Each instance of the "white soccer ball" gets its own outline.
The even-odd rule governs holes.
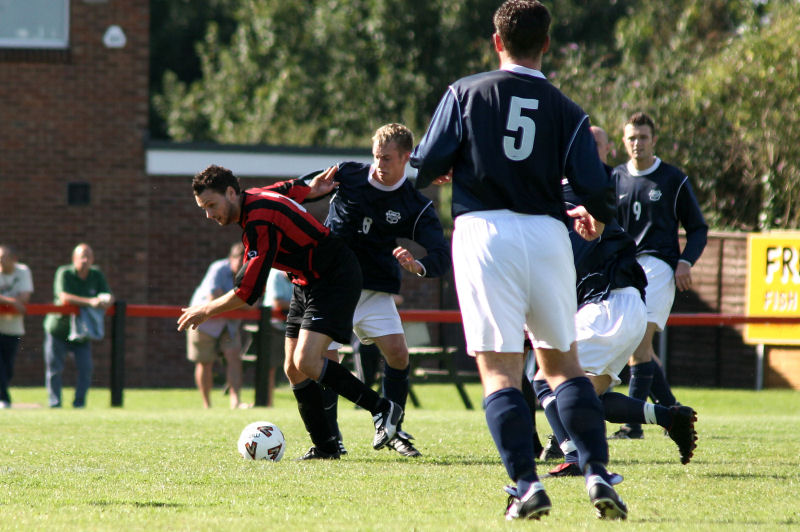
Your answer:
[[[274,424],[267,421],[259,421],[248,424],[243,430],[239,438],[237,446],[239,452],[245,459],[252,460],[269,460],[275,462],[279,461],[283,456],[285,449],[285,437],[279,428]]]

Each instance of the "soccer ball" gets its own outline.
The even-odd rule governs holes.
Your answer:
[[[245,459],[252,460],[269,460],[275,462],[279,461],[283,456],[285,449],[285,439],[283,434],[277,426],[267,421],[259,421],[248,424],[243,430],[238,440],[237,448],[239,452]]]

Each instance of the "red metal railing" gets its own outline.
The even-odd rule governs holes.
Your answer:
[[[181,314],[182,306],[168,305],[129,305],[119,300],[106,313],[113,318],[110,330],[111,342],[111,406],[122,406],[122,394],[124,386],[125,330],[126,317],[165,318],[177,319]],[[729,326],[747,324],[800,324],[800,317],[750,316],[731,314],[698,313],[694,314],[671,314],[666,325],[673,326]],[[271,334],[259,335],[256,354],[255,405],[266,406],[268,393],[265,383],[268,370],[269,356],[260,356],[261,353],[269,353]],[[461,323],[461,313],[457,310],[402,310],[398,312],[404,321],[411,322],[446,323]],[[279,311],[266,308],[258,309],[234,310],[220,316],[223,317],[258,321],[258,330],[270,328],[270,317],[284,317]],[[74,314],[79,311],[79,307],[48,304],[30,304],[26,306],[26,315],[43,315],[49,313]],[[0,314],[13,311],[11,306],[0,305]]]
[[[170,305],[146,305],[132,304],[126,306],[125,316],[134,317],[169,318],[178,318],[181,314],[181,309],[185,307]],[[31,315],[44,315],[50,313],[71,314],[75,314],[79,311],[79,307],[71,305],[39,304],[30,304],[26,306],[26,314]],[[247,310],[235,310],[224,314],[224,317],[235,319],[247,319],[258,320],[261,312],[257,309],[249,309]],[[12,307],[0,305],[0,314],[12,311]],[[106,315],[113,316],[116,314],[116,307],[112,306],[107,310]],[[276,317],[280,317],[280,313],[276,312]]]
[[[667,326],[727,326],[745,324],[800,324],[800,317],[754,316],[748,316],[737,314],[692,313],[671,314],[667,322]],[[455,323],[461,323],[461,313],[457,310],[398,310],[403,321],[414,322]],[[180,315],[183,307],[172,305],[155,305],[131,304],[126,306],[125,315],[130,317],[173,318],[177,319]],[[78,307],[67,305],[63,306],[52,304],[28,304],[25,312],[30,315],[43,315],[49,313],[73,314],[78,312]],[[233,310],[222,316],[237,319],[258,320],[260,316],[260,309]],[[0,305],[0,314],[11,311],[11,307]],[[116,311],[113,306],[106,311],[108,316],[114,316]],[[273,315],[278,318],[282,317],[279,311],[274,311]]]

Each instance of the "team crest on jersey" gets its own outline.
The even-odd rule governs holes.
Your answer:
[[[401,214],[398,212],[392,210],[388,210],[386,213],[386,221],[391,224],[395,224],[399,222],[401,218]]]
[[[258,256],[258,254],[257,250],[250,250],[247,254],[248,259],[252,259]]]
[[[659,201],[662,195],[662,192],[658,189],[651,189],[649,193],[649,197],[650,201],[654,202]]]

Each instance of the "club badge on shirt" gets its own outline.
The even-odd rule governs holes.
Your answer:
[[[395,224],[399,222],[401,218],[401,214],[398,212],[392,210],[388,210],[387,212],[386,210],[386,221],[391,224]]]

